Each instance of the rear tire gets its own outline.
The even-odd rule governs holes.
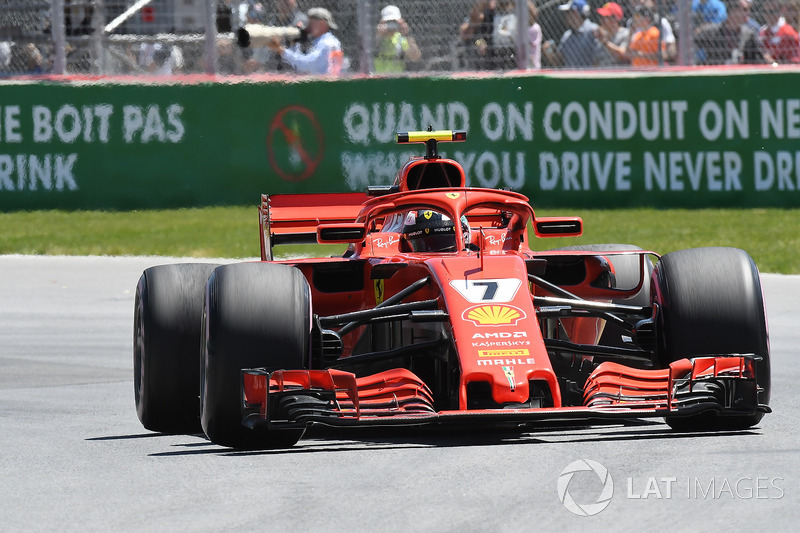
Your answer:
[[[242,380],[241,370],[245,368],[263,367],[269,370],[286,369],[304,369],[309,367],[310,353],[311,305],[309,284],[299,270],[293,267],[268,263],[243,263],[218,267],[209,278],[205,300],[201,365],[201,414],[202,428],[210,440],[219,445],[244,449],[279,448],[292,446],[301,438],[303,429],[269,430],[264,425],[251,429],[242,424],[243,417],[241,392]]]
[[[732,248],[699,248],[672,252],[662,257],[655,267],[652,278],[653,301],[660,307],[657,321],[658,341],[657,351],[660,362],[664,367],[677,360],[696,356],[733,353],[753,353],[763,358],[756,366],[758,386],[764,390],[758,396],[759,404],[768,404],[770,396],[770,367],[768,334],[765,310],[758,269],[750,256],[743,250]],[[717,416],[713,412],[667,420],[668,425],[679,430],[741,429],[755,425],[762,419],[763,413],[746,416]]]
[[[199,416],[199,380],[200,370],[197,355],[200,348],[200,336],[204,291],[207,279],[217,264],[175,264],[151,267],[144,271],[137,284],[134,314],[134,389],[137,414],[144,427],[149,430],[167,433],[194,433],[200,431]]]

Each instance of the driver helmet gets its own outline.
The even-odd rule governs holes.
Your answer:
[[[454,224],[450,217],[442,213],[427,209],[408,212],[405,218],[403,230],[403,236],[414,252],[453,252],[457,250]],[[465,241],[465,245],[469,243],[470,237],[469,227],[465,217],[461,217],[461,223]]]

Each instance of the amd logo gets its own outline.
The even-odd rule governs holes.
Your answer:
[[[512,338],[527,338],[527,332],[523,331],[518,331],[516,332],[506,332],[484,333],[474,333],[472,339],[489,339]]]

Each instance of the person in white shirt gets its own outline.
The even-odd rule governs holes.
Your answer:
[[[529,12],[528,44],[529,48],[528,53],[528,69],[538,70],[541,69],[542,35],[542,30],[538,22],[539,13],[538,9],[532,2],[528,2]]]
[[[181,49],[175,45],[166,45],[159,43],[142,43],[139,51],[138,64],[148,73],[159,76],[165,76],[180,73],[184,65],[184,58]]]
[[[308,34],[312,40],[310,49],[304,53],[297,44],[291,48],[286,49],[276,37],[267,42],[267,46],[275,52],[299,73],[312,74],[337,74],[341,66],[343,57],[341,43],[330,31],[338,29],[330,12],[323,8],[312,8],[307,13],[309,19]]]
[[[10,41],[0,41],[0,70],[5,70],[10,66],[12,55],[12,47],[14,43]]]

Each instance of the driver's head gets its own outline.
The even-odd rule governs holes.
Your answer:
[[[425,209],[421,210],[411,211],[406,215],[403,228],[403,236],[414,252],[448,252],[457,251],[455,230],[453,222],[449,216],[439,212]],[[469,238],[469,230],[466,220],[462,220],[462,230],[465,240]]]

